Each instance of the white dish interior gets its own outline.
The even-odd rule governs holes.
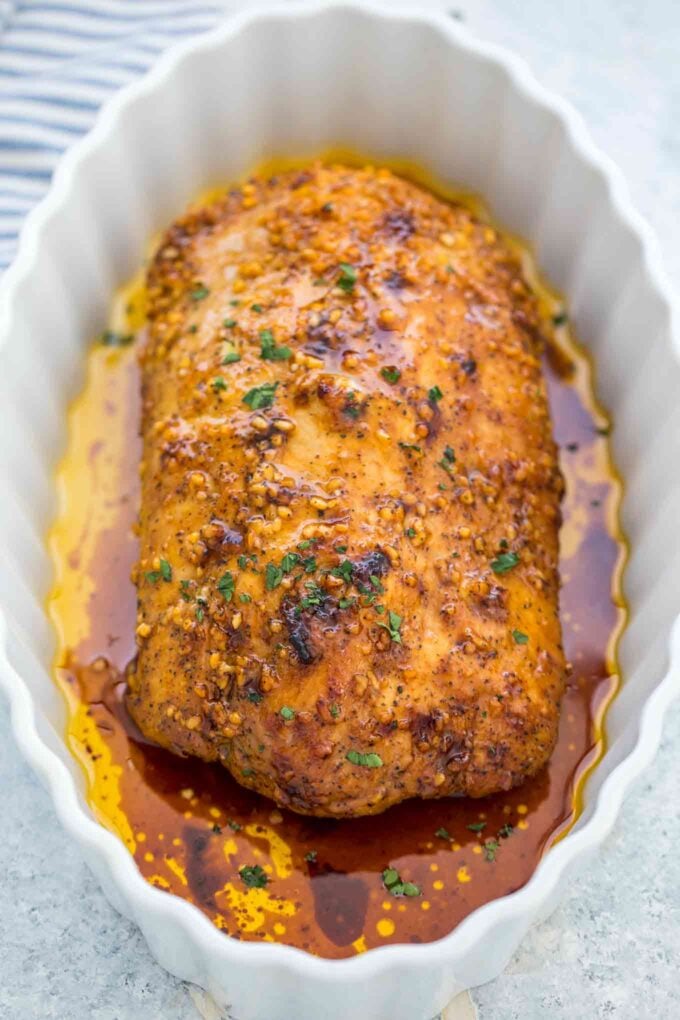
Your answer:
[[[554,907],[561,890],[611,828],[625,791],[658,746],[663,712],[679,685],[680,630],[669,643],[679,604],[680,548],[675,533],[680,513],[680,404],[680,366],[668,285],[648,230],[633,212],[619,174],[593,147],[575,113],[541,88],[515,58],[474,41],[451,19],[356,5],[279,8],[241,16],[167,54],[150,74],[106,105],[93,132],[63,159],[48,196],[27,221],[16,262],[2,282],[0,324],[2,419],[0,462],[5,488],[0,506],[2,547],[0,677],[10,696],[17,743],[52,792],[59,818],[78,843],[114,905],[139,923],[157,959],[175,974],[205,986],[241,1020],[339,1020],[356,1013],[366,1020],[428,1020],[460,989],[489,980],[501,970],[529,925]],[[103,326],[112,293],[140,265],[147,240],[206,186],[235,179],[270,155],[310,155],[341,144],[379,159],[392,156],[414,160],[441,178],[482,194],[500,223],[532,242],[541,269],[565,295],[579,335],[594,354],[599,396],[614,418],[614,453],[625,482],[623,525],[632,546],[624,584],[631,619],[619,648],[624,684],[607,717],[608,751],[587,782],[583,814],[570,834],[547,854],[528,886],[475,912],[449,936],[433,945],[385,947],[343,962],[321,961],[289,947],[240,943],[223,936],[193,907],[146,884],[121,842],[95,822],[84,798],[84,775],[64,744],[65,708],[49,672],[55,641],[43,607],[53,577],[43,537],[55,512],[54,469],[65,443],[66,407],[83,382],[84,348]]]

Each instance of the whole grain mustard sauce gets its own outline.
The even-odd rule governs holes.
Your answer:
[[[192,901],[221,929],[239,939],[283,942],[328,958],[347,957],[387,943],[429,942],[447,934],[472,910],[527,883],[544,851],[565,834],[580,813],[583,781],[604,750],[604,715],[619,683],[615,646],[627,618],[620,583],[627,551],[618,520],[621,487],[608,448],[609,421],[594,397],[592,364],[574,337],[560,297],[541,279],[527,246],[505,235],[520,256],[546,316],[555,321],[555,338],[544,359],[554,430],[566,484],[560,540],[561,616],[566,656],[573,667],[563,702],[559,741],[548,768],[516,790],[479,800],[410,801],[377,816],[341,821],[296,816],[241,788],[221,766],[176,757],[144,740],[124,709],[125,670],[135,653],[136,593],[129,574],[137,556],[139,382],[136,348],[145,326],[143,270],[113,300],[109,333],[88,352],[85,386],[69,411],[67,450],[57,472],[59,510],[49,538],[56,580],[47,605],[58,635],[55,675],[68,703],[68,744],[86,772],[88,796],[97,818],[124,841],[148,882]],[[444,198],[465,202],[479,217],[490,220],[479,199],[450,190],[411,163],[381,161]],[[307,160],[270,160],[257,174],[281,172]],[[324,158],[364,165],[356,154],[335,150]],[[213,198],[221,188],[200,196],[200,203]]]

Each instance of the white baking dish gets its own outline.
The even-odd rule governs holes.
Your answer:
[[[0,348],[2,599],[0,677],[10,697],[17,743],[52,793],[59,818],[77,842],[114,906],[140,925],[157,960],[176,975],[203,985],[240,1020],[344,1020],[428,1020],[460,989],[486,981],[500,972],[529,925],[553,909],[562,891],[612,827],[624,793],[657,749],[665,707],[680,686],[680,628],[672,626],[680,604],[680,547],[676,535],[680,509],[680,363],[669,289],[647,228],[632,210],[620,175],[593,147],[575,113],[537,84],[522,63],[498,49],[477,43],[450,18],[357,5],[294,6],[240,16],[167,54],[150,74],[108,104],[90,135],[63,159],[48,196],[26,222],[17,259],[1,285]],[[615,454],[626,483],[623,517],[632,550],[624,584],[632,616],[619,650],[625,683],[606,720],[609,748],[587,784],[583,814],[570,834],[549,852],[525,888],[476,911],[449,936],[434,944],[385,947],[345,961],[327,962],[286,946],[240,943],[222,935],[196,908],[145,883],[123,844],[96,822],[85,801],[83,774],[64,744],[65,708],[49,674],[54,638],[42,607],[52,574],[43,537],[55,510],[54,467],[65,443],[66,407],[82,383],[85,346],[103,325],[112,292],[140,263],[147,239],[205,186],[234,179],[270,154],[312,154],[340,143],[379,158],[406,157],[486,197],[499,221],[531,241],[544,272],[566,294],[579,334],[595,355],[599,394],[613,415]]]

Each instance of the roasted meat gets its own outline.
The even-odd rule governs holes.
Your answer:
[[[464,205],[446,202],[385,169],[317,165],[247,184],[176,222],[167,232],[148,272],[149,336],[141,354],[144,442],[140,528],[138,655],[129,675],[128,709],[145,735],[174,752],[221,762],[239,782],[300,813],[341,817],[375,813],[409,797],[481,796],[516,785],[545,765],[555,744],[565,669],[558,615],[558,533],[562,487],[541,368],[542,328],[537,302],[508,243]]]

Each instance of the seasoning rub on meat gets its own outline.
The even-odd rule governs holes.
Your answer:
[[[541,327],[537,305],[515,256],[496,231],[461,205],[445,202],[385,169],[315,165],[266,180],[255,179],[215,203],[192,211],[168,230],[148,272],[149,336],[142,353],[143,443],[140,562],[135,574],[139,597],[138,656],[130,675],[128,708],[145,735],[172,751],[221,762],[239,782],[300,813],[341,817],[375,813],[409,797],[481,796],[516,785],[545,765],[555,743],[565,671],[558,614],[558,532],[562,486],[540,365]]]

